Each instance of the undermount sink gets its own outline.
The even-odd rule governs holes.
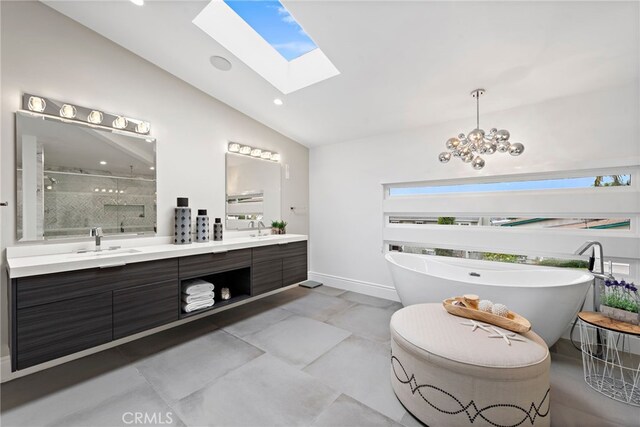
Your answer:
[[[70,255],[70,258],[83,258],[98,257],[110,255],[118,255],[129,254],[140,253],[141,251],[134,249],[105,249],[98,252],[96,251],[90,251],[82,253],[74,253]]]
[[[266,240],[280,237],[280,235],[274,235],[270,234],[268,235],[264,235],[260,236],[256,235],[251,235],[250,238],[258,240]]]

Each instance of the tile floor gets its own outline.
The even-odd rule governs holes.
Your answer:
[[[389,382],[389,319],[401,304],[324,286],[313,290],[296,288],[53,368],[3,384],[1,388],[1,426],[119,426],[123,425],[226,426],[420,426],[395,398]],[[640,411],[606,398],[590,390],[583,382],[579,353],[562,341],[552,351],[552,425],[566,427],[640,425]]]

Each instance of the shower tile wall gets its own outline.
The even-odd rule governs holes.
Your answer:
[[[100,226],[107,234],[120,233],[131,233],[156,230],[156,181],[142,179],[75,175],[51,172],[47,172],[47,176],[56,179],[55,183],[51,184],[45,178],[44,209],[44,223],[45,237],[77,235],[88,233],[91,227]],[[48,185],[52,185],[52,189],[46,189]]]

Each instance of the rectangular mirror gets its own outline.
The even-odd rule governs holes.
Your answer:
[[[271,221],[281,220],[281,168],[280,163],[254,158],[244,155],[227,153],[226,158],[226,228],[232,230],[244,230],[258,228],[258,222],[262,221],[268,230],[271,226]]]
[[[129,234],[156,234],[156,141],[152,138],[63,120],[19,111],[16,115],[17,195],[17,239],[23,241],[88,236],[91,227],[102,227],[106,235]]]

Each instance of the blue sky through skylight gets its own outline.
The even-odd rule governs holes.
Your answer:
[[[293,17],[279,1],[225,1],[226,4],[246,22],[264,39],[282,55],[286,60],[290,61],[303,55],[317,48],[315,44]]]
[[[470,193],[504,191],[535,190],[588,188],[594,186],[595,177],[581,177],[579,178],[552,179],[525,181],[518,181],[491,183],[448,185],[440,186],[403,187],[390,188],[390,196],[416,195],[459,193]],[[621,175],[623,183],[630,182],[630,175]],[[603,178],[603,185],[613,181],[610,177]]]

